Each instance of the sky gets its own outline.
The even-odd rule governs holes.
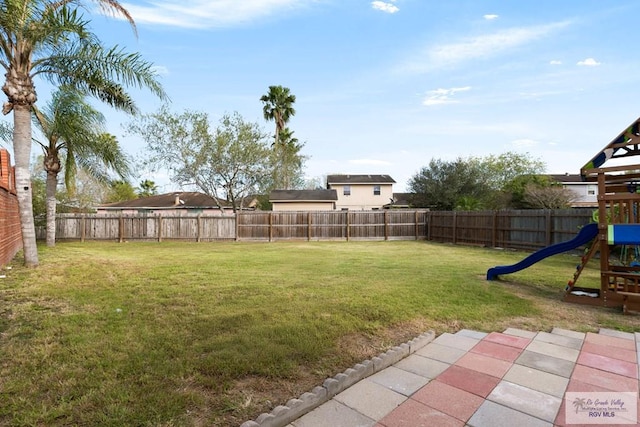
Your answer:
[[[304,168],[307,178],[320,178],[328,174],[387,174],[395,179],[394,192],[408,191],[407,182],[433,159],[454,160],[459,157],[498,155],[512,150],[546,162],[548,173],[574,173],[640,115],[640,103],[634,89],[640,87],[640,63],[636,19],[640,12],[638,0],[544,0],[528,1],[482,0],[134,0],[121,2],[137,22],[137,38],[125,22],[92,14],[92,27],[106,45],[118,44],[152,62],[171,101],[171,111],[205,111],[214,125],[226,113],[236,112],[272,133],[275,124],[264,121],[260,99],[272,84],[286,86],[296,96],[295,113],[288,125],[305,145],[301,153],[309,157]],[[127,152],[134,156],[143,154],[144,142],[123,132],[129,117],[101,107],[108,119],[108,130],[116,135]],[[162,103],[148,92],[133,91],[143,113],[154,113]],[[156,181],[161,192],[177,189],[162,170],[139,177]]]

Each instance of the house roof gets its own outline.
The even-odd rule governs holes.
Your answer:
[[[568,174],[552,174],[548,175],[551,179],[557,182],[567,184],[576,183],[576,184],[580,183],[584,183],[584,179],[583,181],[581,174],[570,174],[566,173]]]
[[[389,203],[389,205],[398,206],[407,206],[407,208],[410,204],[409,200],[410,200],[413,195],[413,193],[393,193],[393,203]]]
[[[314,190],[272,190],[269,199],[270,202],[333,202],[337,201],[337,192],[333,189],[318,189]]]
[[[327,184],[392,184],[397,182],[388,175],[366,175],[363,174],[359,175],[327,175]]]
[[[113,203],[100,206],[101,209],[125,209],[129,208],[142,209],[184,209],[195,208],[199,209],[206,208],[218,208],[214,198],[203,193],[195,192],[172,192],[163,194],[140,198],[132,200]],[[230,203],[224,200],[220,200],[221,207],[231,207]]]

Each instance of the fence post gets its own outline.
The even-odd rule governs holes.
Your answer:
[[[122,213],[120,213],[119,220],[119,243],[123,243],[124,239],[124,219]]]
[[[349,241],[350,237],[350,222],[349,211],[347,210],[345,211],[346,219],[345,221],[346,225],[346,240]]]
[[[431,213],[430,211],[425,213],[425,235],[427,240],[431,240],[431,224],[432,222]]]
[[[418,221],[419,217],[417,209],[414,213],[414,226],[415,236],[415,240],[418,240],[419,236],[418,237],[419,230],[419,226]]]
[[[457,212],[454,211],[453,214],[453,234],[452,238],[453,244],[457,244]]]
[[[85,232],[86,224],[86,214],[82,214],[81,217],[81,242],[85,243],[85,236],[86,230]]]
[[[552,243],[552,215],[551,217],[552,211],[550,210],[546,210],[545,214],[546,228],[546,246],[550,246]]]
[[[312,232],[311,230],[312,218],[311,219],[312,214],[311,212],[307,212],[307,240],[309,241],[311,240]]]
[[[162,216],[163,215],[159,214],[157,216],[157,226],[158,232],[157,230],[158,236],[158,242],[162,242]]]
[[[388,210],[385,210],[384,213],[384,239],[386,242],[389,238],[388,227]]]
[[[271,242],[273,237],[273,212],[270,212],[269,215],[269,242]]]
[[[493,212],[492,221],[492,247],[497,247],[497,223],[498,213],[495,209]]]
[[[239,230],[240,214],[241,212],[239,211],[235,213],[234,220],[235,237],[235,241],[239,241]]]
[[[197,219],[197,229],[196,242],[201,242],[201,214],[198,214]]]

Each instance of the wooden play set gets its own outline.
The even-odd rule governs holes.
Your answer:
[[[567,286],[564,301],[608,307],[622,307],[625,313],[629,311],[640,311],[640,164],[633,164],[631,158],[640,155],[640,117],[620,134],[580,170],[584,180],[597,182],[598,194],[598,209],[594,217],[598,225],[597,235]],[[600,257],[600,289],[580,288],[575,285],[586,263],[599,251]],[[618,165],[604,167],[605,163]]]
[[[620,308],[626,313],[630,311],[640,312],[640,164],[633,164],[629,159],[640,155],[640,117],[620,134],[581,169],[581,175],[585,181],[597,182],[598,196],[598,209],[594,213],[594,223],[585,225],[574,239],[547,247],[530,255],[520,262],[510,266],[498,266],[488,270],[487,279],[492,280],[503,274],[509,274],[523,269],[549,256],[576,249],[585,245],[588,247],[572,278],[565,289],[564,301],[597,306]],[[600,289],[576,287],[576,283],[587,263],[599,252],[600,264]]]

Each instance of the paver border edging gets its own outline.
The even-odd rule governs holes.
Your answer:
[[[356,383],[394,364],[417,351],[435,339],[435,331],[428,331],[411,340],[370,359],[357,364],[353,368],[349,368],[343,372],[325,380],[322,386],[317,386],[310,392],[304,393],[298,398],[291,399],[284,405],[277,406],[269,413],[263,413],[254,420],[244,422],[240,427],[283,427],[330,400],[336,395]]]

